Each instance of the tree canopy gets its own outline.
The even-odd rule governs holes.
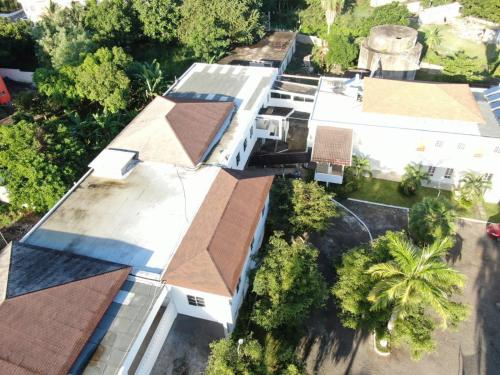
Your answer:
[[[260,10],[261,4],[260,0],[213,0],[209,2],[202,0],[185,0],[181,7],[182,21],[179,30],[179,36],[181,41],[193,49],[196,56],[208,61],[219,58],[231,47],[241,44],[250,44],[255,41],[257,36],[262,36],[264,32]]]
[[[152,39],[162,42],[168,43],[174,40],[177,35],[177,30],[180,20],[180,1],[174,0],[151,0],[147,1],[141,0],[133,0],[134,8],[137,12],[142,28],[144,34]]]
[[[266,249],[267,254],[256,274],[253,287],[253,291],[258,297],[254,307],[252,319],[259,325],[268,331],[285,325],[290,326],[296,325],[309,315],[313,308],[321,306],[326,298],[326,287],[325,282],[317,267],[318,251],[310,245],[299,239],[289,244],[280,233],[275,233],[270,239]]]
[[[417,203],[410,209],[409,216],[409,230],[412,237],[418,242],[422,244],[430,244],[439,239],[445,237],[454,236],[456,229],[456,223],[457,215],[450,201],[445,198],[435,197],[425,197],[423,200]]]
[[[32,69],[35,65],[35,59],[34,42],[31,31],[32,27],[31,21],[21,20],[14,22],[9,21],[6,18],[0,17],[0,60],[3,68],[23,68]]]
[[[466,16],[474,16],[488,20],[493,22],[500,23],[500,8],[499,4],[497,0],[460,0],[462,7],[462,14]]]
[[[126,69],[132,60],[120,47],[114,47],[111,49],[101,48],[93,54],[88,54],[81,65],[76,70],[75,86],[77,94],[81,97],[99,103],[106,110],[113,112],[127,108],[127,99],[130,80],[125,72]]]

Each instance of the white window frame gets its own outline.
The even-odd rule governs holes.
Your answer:
[[[431,177],[433,177],[435,173],[436,169],[436,167],[434,166],[428,166],[428,169],[427,174]]]
[[[445,172],[444,177],[446,179],[451,179],[453,175],[454,171],[454,169],[452,168],[447,168]]]
[[[187,295],[187,300],[189,305],[199,307],[206,307],[205,300],[203,297],[199,297],[191,295]]]

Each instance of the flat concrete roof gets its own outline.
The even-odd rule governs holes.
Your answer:
[[[220,167],[203,167],[195,171],[169,165],[152,162],[139,162],[125,179],[117,180],[88,176],[68,197],[25,241],[29,244],[48,247],[59,250],[71,251],[77,254],[133,266],[132,274],[148,272],[153,274],[148,276],[157,280],[167,266],[205,197]]]
[[[235,48],[230,54],[219,61],[220,64],[239,64],[243,65],[246,62],[267,61],[272,62],[274,67],[279,67],[286,56],[288,50],[293,43],[296,37],[296,32],[271,32],[254,45]]]
[[[244,136],[250,122],[253,121],[270,89],[278,72],[276,68],[249,67],[212,64],[195,63],[166,94],[175,98],[232,101],[236,105],[237,110],[228,128],[207,159],[207,163],[227,165],[226,157],[232,154]]]
[[[362,88],[362,81],[356,81],[352,79],[321,77],[318,90],[310,119],[313,121],[336,124],[379,126],[406,129],[419,130],[492,137],[500,138],[500,128],[493,115],[485,117],[487,124],[478,124],[469,122],[430,118],[383,114],[368,112],[363,112],[363,102],[357,99],[357,87]],[[486,110],[478,98],[482,89],[471,89],[483,114]],[[343,84],[345,89],[338,88]]]

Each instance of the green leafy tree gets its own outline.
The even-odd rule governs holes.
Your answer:
[[[133,42],[142,34],[138,32],[139,24],[137,16],[133,8],[133,2],[126,0],[88,0],[86,7],[85,21],[86,29],[90,29],[96,42],[110,46],[126,46]]]
[[[270,228],[274,231],[281,231],[289,235],[292,231],[290,219],[294,214],[292,203],[293,188],[291,180],[283,177],[276,177],[274,180],[271,191],[270,202],[270,208],[267,222]]]
[[[407,195],[414,195],[421,187],[423,182],[429,182],[430,180],[429,174],[426,172],[421,164],[412,163],[405,166],[405,172],[400,183],[400,186],[403,193]]]
[[[245,339],[240,346],[231,336],[214,342],[210,344],[211,353],[209,357],[207,367],[205,371],[205,375],[265,375],[265,368],[263,364],[263,350],[258,341],[250,337]]]
[[[34,47],[35,43],[32,37],[32,26],[31,22],[23,20],[12,22],[0,16],[0,56],[1,66],[5,68],[22,68],[33,69],[36,64],[35,53]]]
[[[134,8],[137,12],[142,26],[143,33],[150,38],[161,42],[168,43],[174,40],[177,34],[177,30],[180,20],[180,2],[176,0],[134,0]]]
[[[344,5],[344,0],[321,0],[321,6],[323,9],[325,15],[327,27],[327,35],[328,33],[329,35],[331,26],[334,23],[336,15],[341,12]]]
[[[241,44],[251,44],[258,37],[263,36],[264,32],[261,15],[259,11],[261,4],[260,0],[213,0],[209,2],[202,0],[185,0],[181,7],[182,20],[179,30],[179,37],[182,42],[193,49],[196,56],[207,61],[212,61],[221,57],[233,46]]]
[[[425,314],[423,308],[418,308],[414,311],[409,311],[405,319],[401,319],[396,322],[394,330],[391,336],[391,342],[393,346],[398,347],[406,344],[410,350],[412,360],[420,360],[424,354],[433,352],[436,347],[436,343],[432,335],[436,328],[434,320]]]
[[[111,49],[101,48],[93,54],[88,54],[82,64],[77,68],[76,73],[75,85],[77,93],[81,97],[100,104],[106,111],[115,112],[127,108],[130,81],[125,72],[126,68],[131,63],[131,59],[120,47],[114,47]]]
[[[308,316],[313,308],[319,307],[326,301],[326,287],[325,282],[317,267],[318,251],[300,239],[290,244],[283,238],[281,233],[275,233],[270,239],[266,250],[267,254],[256,274],[253,286],[253,292],[258,296],[251,319],[266,330],[270,330],[285,326],[295,326]]]
[[[35,70],[33,78],[39,92],[46,96],[61,106],[71,107],[79,104],[80,98],[75,86],[76,73],[75,68],[68,66],[64,66],[58,70],[47,68],[39,68]]]
[[[492,183],[482,175],[472,172],[468,172],[461,178],[458,193],[458,203],[465,207],[469,207],[476,203],[481,201],[486,190],[491,188]]]
[[[327,34],[327,26],[325,22],[325,14],[321,4],[321,0],[305,0],[308,6],[302,10],[298,13],[300,21],[300,31],[305,34],[311,35],[315,35],[321,37]]]
[[[412,237],[418,242],[422,244],[430,244],[441,238],[452,236],[456,233],[456,225],[457,215],[450,201],[444,198],[436,197],[425,197],[422,201],[417,203],[410,209],[409,216],[409,230]]]
[[[335,203],[333,201],[333,195],[326,192],[324,187],[313,181],[307,183],[301,180],[297,179],[292,182],[293,193],[291,201],[293,208],[293,214],[289,219],[296,234],[302,234],[306,235],[311,232],[323,232],[328,228],[331,218],[337,214]]]
[[[54,35],[54,40],[56,45],[51,52],[51,59],[52,65],[56,70],[68,65],[73,66],[79,65],[87,54],[92,52],[95,50],[96,46],[86,31],[82,29],[76,29],[68,31],[67,29],[62,29]]]
[[[375,26],[382,25],[396,25],[409,26],[410,20],[411,15],[406,5],[397,2],[394,2],[375,8],[371,16],[364,19],[363,26],[363,36],[367,36],[371,28]]]
[[[334,66],[340,66],[344,70],[345,70],[354,65],[359,53],[359,47],[350,35],[339,34],[332,32],[328,38],[328,50],[325,57],[325,65],[329,71]]]
[[[497,0],[460,0],[462,7],[461,11],[464,16],[474,16],[488,20],[493,22],[500,23],[500,6]]]
[[[76,179],[81,171],[82,165],[81,159],[84,151],[73,135],[72,130],[65,124],[57,119],[52,119],[43,122],[43,128],[34,122],[22,121],[13,126],[0,127],[0,134],[0,177],[5,181],[12,207],[17,210],[21,210],[26,207],[37,212],[44,212],[56,203],[66,190]]]
[[[367,157],[353,155],[352,165],[346,168],[344,174],[347,179],[347,188],[352,188],[352,191],[358,190],[362,186],[366,179],[372,177],[372,172],[370,162]]]
[[[425,37],[425,41],[430,50],[436,51],[441,45],[443,41],[443,38],[439,27],[437,26],[433,26],[426,32]]]
[[[369,301],[373,303],[371,309],[375,311],[392,311],[387,328],[392,331],[396,322],[407,317],[410,312],[414,312],[420,308],[431,308],[440,319],[442,328],[447,328],[449,324],[455,326],[467,317],[467,307],[452,300],[453,295],[461,291],[465,282],[465,277],[446,263],[443,258],[452,245],[453,241],[449,238],[442,239],[420,249],[403,236],[399,235],[390,237],[389,250],[392,259],[386,262],[373,265],[367,271],[376,282],[368,296]]]
[[[448,56],[442,60],[443,68],[443,79],[447,81],[460,82],[475,82],[484,80],[484,75],[487,69],[487,66],[479,61],[477,56],[473,57],[466,55],[464,51],[457,51],[454,55]]]

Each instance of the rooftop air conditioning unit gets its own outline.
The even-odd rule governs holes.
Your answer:
[[[115,149],[110,148],[102,151],[88,166],[94,169],[92,176],[113,179],[122,179],[126,177],[137,162],[138,153],[134,151]]]

